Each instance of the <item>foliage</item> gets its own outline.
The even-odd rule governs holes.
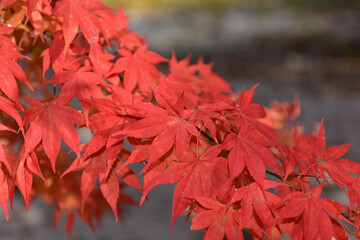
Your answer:
[[[227,83],[212,71],[212,64],[205,64],[201,58],[196,64],[190,64],[190,57],[178,61],[174,53],[169,60],[149,50],[145,38],[127,28],[129,24],[122,7],[117,13],[97,0],[3,0],[0,4],[1,14],[0,35],[0,84],[1,134],[0,157],[0,203],[8,220],[8,201],[12,202],[16,187],[22,194],[28,209],[31,200],[38,197],[55,206],[54,223],[57,224],[62,214],[66,214],[66,228],[70,237],[76,214],[92,228],[107,210],[112,210],[117,220],[121,215],[122,204],[135,204],[133,199],[121,191],[129,185],[142,192],[141,204],[151,189],[157,185],[176,183],[173,199],[173,212],[171,227],[178,215],[187,214],[192,217],[191,230],[207,230],[203,239],[243,239],[242,229],[248,229],[255,239],[278,239],[287,233],[294,239],[347,239],[345,223],[355,226],[353,236],[359,236],[359,214],[360,189],[359,184],[360,164],[343,158],[351,144],[327,147],[322,121],[317,133],[303,134],[300,125],[292,128],[287,124],[300,114],[300,106],[298,98],[291,104],[274,102],[268,109],[252,101],[256,85],[240,94],[233,93]],[[349,196],[350,205],[346,206],[321,196],[323,186],[332,181]],[[94,134],[88,143],[80,144],[77,128],[87,128]],[[129,164],[143,163],[144,186],[129,166]],[[135,148],[131,152],[123,146],[126,140]],[[169,69],[161,71],[165,64]]]

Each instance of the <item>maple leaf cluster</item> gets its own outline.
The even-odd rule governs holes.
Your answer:
[[[111,210],[117,219],[122,216],[121,209],[124,204],[135,205],[135,201],[122,190],[128,185],[142,192],[141,204],[153,187],[163,184],[176,184],[173,200],[171,227],[178,216],[185,214],[192,218],[191,230],[207,230],[203,239],[243,239],[243,230],[247,228],[255,239],[278,239],[288,234],[293,239],[347,239],[347,234],[359,237],[360,168],[360,164],[343,158],[351,144],[327,147],[322,121],[316,133],[304,134],[301,126],[291,127],[290,123],[300,114],[300,104],[297,97],[293,104],[275,102],[268,107],[252,102],[256,85],[240,94],[233,93],[228,84],[212,70],[212,64],[205,64],[201,58],[194,64],[190,64],[190,56],[179,61],[174,52],[169,60],[148,49],[147,39],[127,28],[129,24],[122,8],[117,12],[96,0],[2,0],[0,4],[0,78],[0,132],[0,203],[8,220],[8,202],[12,203],[16,187],[23,196],[27,209],[32,200],[39,197],[55,207],[54,223],[56,226],[62,214],[66,214],[65,226],[70,237],[76,214],[94,229],[94,221],[100,221],[105,211]],[[342,189],[349,198],[349,207],[321,196],[323,186],[331,181]],[[90,130],[92,137],[88,142],[80,144],[78,129],[82,128]],[[130,167],[134,163],[142,164],[143,185]],[[351,233],[343,224],[354,226]],[[125,147],[130,142],[132,149]]]

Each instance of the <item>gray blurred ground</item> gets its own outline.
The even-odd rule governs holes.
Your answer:
[[[151,41],[150,48],[169,58],[173,49],[179,56],[184,57],[191,51],[194,62],[198,56],[204,55],[206,61],[215,61],[215,71],[229,81],[234,91],[241,91],[245,85],[248,90],[254,83],[261,83],[255,92],[255,101],[268,105],[271,100],[292,101],[294,95],[299,94],[301,100],[302,112],[299,120],[307,129],[312,128],[314,121],[320,121],[324,116],[328,145],[352,142],[355,143],[347,155],[349,159],[360,161],[360,26],[360,13],[359,9],[345,8],[320,11],[309,8],[301,11],[278,6],[263,8],[240,8],[222,12],[212,13],[198,10],[194,11],[152,12],[144,13],[128,12],[131,24],[130,28],[148,36]],[[126,239],[130,240],[141,239],[202,239],[202,232],[189,232],[190,221],[185,223],[185,217],[180,217],[175,223],[170,236],[169,225],[171,218],[172,198],[174,186],[161,186],[155,188],[149,195],[150,201],[145,202],[141,208],[128,207],[124,211],[126,226],[116,222],[111,213],[107,214],[98,230],[94,233],[82,222],[76,221],[73,233],[73,240],[90,239],[99,240]],[[17,193],[13,210],[10,214],[10,222],[6,222],[1,214],[0,240],[15,239],[66,239],[62,221],[57,232],[52,232],[52,208],[37,199],[32,205],[29,214],[23,205],[21,197]],[[341,202],[346,204],[345,196],[331,188],[326,191],[326,196],[331,196]],[[134,192],[135,200],[140,198],[139,193]]]

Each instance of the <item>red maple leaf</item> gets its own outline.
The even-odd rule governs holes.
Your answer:
[[[42,173],[40,167],[39,161],[35,153],[36,152],[31,151],[26,157],[27,158],[17,158],[16,161],[16,174],[15,174],[17,186],[24,198],[24,200],[28,210],[29,210],[29,206],[33,181],[33,173],[39,176],[46,184],[48,183]]]
[[[70,239],[76,213],[95,232],[95,228],[94,221],[99,222],[107,210],[112,210],[104,197],[100,188],[95,188],[88,197],[83,207],[83,211],[81,211],[81,202],[82,202],[80,186],[82,172],[72,172],[66,175],[66,171],[62,172],[68,167],[68,163],[71,159],[68,154],[61,150],[57,163],[58,173],[57,173],[52,172],[50,164],[45,154],[40,153],[39,158],[41,161],[41,165],[48,180],[48,184],[45,185],[35,177],[32,189],[33,189],[31,196],[35,197],[39,196],[50,205],[55,206],[55,211],[53,217],[54,228],[56,229],[63,215],[66,214],[65,223],[65,228]],[[121,209],[123,204],[137,205],[131,197],[120,191],[119,196],[117,203],[118,216],[122,218],[122,213]],[[126,172],[123,177],[126,179],[134,177]],[[120,190],[124,189],[126,187],[124,183],[120,183]],[[59,174],[63,172],[62,176],[60,178]]]
[[[225,103],[224,103],[219,100],[220,101],[208,102],[199,102],[198,101],[196,105],[189,104],[189,111],[187,111],[187,115],[194,125],[199,126],[205,126],[207,129],[211,134],[215,142],[217,142],[217,134],[216,125],[214,121],[214,120],[227,121],[224,117],[222,112],[225,110],[230,108],[230,106]]]
[[[161,62],[167,62],[168,60],[162,57],[158,54],[154,52],[147,50],[148,45],[142,45],[133,53],[123,48],[118,51],[121,56],[116,62],[112,70],[111,74],[115,74],[124,73],[124,86],[127,91],[133,91],[137,85],[143,94],[149,94],[153,85],[154,80],[156,81],[160,77],[160,73],[154,65]]]
[[[248,124],[252,125],[258,134],[263,136],[263,138],[267,140],[269,146],[273,146],[277,148],[281,148],[278,137],[276,136],[275,131],[268,126],[257,120],[263,118],[267,115],[266,114],[264,108],[260,104],[256,103],[252,103],[254,90],[258,85],[254,85],[249,91],[243,91],[237,103],[233,105],[233,109],[229,110],[228,117],[234,116],[236,124],[236,128],[235,132],[244,125]]]
[[[49,68],[51,64],[52,70],[56,73],[61,72],[65,69],[71,71],[75,71],[81,67],[79,60],[77,57],[78,53],[77,53],[72,49],[78,47],[75,43],[65,48],[65,41],[64,36],[57,32],[56,32],[53,37],[52,45],[47,49],[45,49],[41,55],[45,58],[43,58],[43,76],[45,79],[45,73]],[[84,47],[81,48],[84,50]]]
[[[85,168],[82,174],[81,179],[81,185],[82,201],[81,208],[83,209],[86,200],[94,188],[96,184],[98,177],[101,191],[104,197],[110,206],[114,213],[116,220],[118,219],[117,202],[119,197],[120,189],[119,181],[117,176],[121,178],[124,182],[142,191],[142,189],[136,174],[127,166],[121,166],[124,164],[119,160],[114,164],[112,169],[108,171],[106,160],[106,156],[107,152],[103,150],[93,155],[89,163]],[[126,153],[127,157],[130,154]],[[120,154],[121,157],[124,154]]]
[[[26,163],[26,159],[21,159],[17,167],[16,172],[16,183],[20,191],[24,198],[24,200],[28,210],[29,210],[30,193],[32,186],[33,178],[32,173]]]
[[[18,125],[22,133],[24,133],[22,119],[18,111],[18,109],[19,107],[9,100],[0,96],[0,109],[6,113],[14,119]],[[13,130],[7,129],[11,131]]]
[[[203,58],[200,58],[196,66],[199,73],[199,78],[203,81],[199,82],[201,90],[202,89],[208,89],[208,91],[213,93],[216,95],[225,93],[228,94],[232,93],[230,86],[224,79],[217,74],[212,71],[213,63],[207,64],[203,63]]]
[[[170,73],[165,77],[161,77],[158,79],[159,83],[158,88],[161,92],[166,93],[170,96],[179,96],[183,94],[185,98],[189,100],[194,105],[202,101],[198,93],[206,89],[201,89],[197,83],[201,80],[195,75],[196,69],[196,65],[189,65],[190,55],[186,58],[178,61],[177,60],[174,52],[169,62],[169,67]]]
[[[282,203],[281,199],[277,196],[269,191],[264,191],[270,188],[274,188],[285,184],[266,180],[265,180],[262,188],[258,183],[254,182],[246,186],[241,187],[234,192],[228,204],[229,205],[237,205],[240,211],[240,217],[239,221],[242,225],[242,226],[250,228],[253,232],[254,236],[258,236],[262,238],[265,233],[266,235],[265,229],[268,235],[273,234],[272,231],[276,232],[275,211],[275,207]]]
[[[221,199],[225,198],[228,191],[230,182],[227,176],[228,173],[226,159],[218,156],[221,150],[220,146],[215,146],[210,148],[201,156],[197,156],[192,152],[175,152],[179,162],[176,162],[159,175],[145,182],[144,191],[141,202],[144,200],[148,192],[154,187],[161,184],[178,183],[175,189],[173,201],[173,214],[170,228],[177,217],[188,207],[191,202],[191,200],[198,196],[202,197],[206,197],[214,199],[217,197]]]
[[[13,197],[15,193],[15,174],[16,170],[15,170],[17,162],[18,162],[18,158],[8,153],[4,152],[2,156],[0,156],[3,163],[6,162],[8,166],[3,165],[5,164],[0,164],[0,205],[2,206],[5,216],[5,217],[8,221],[9,217],[8,206],[8,201],[10,197],[11,207],[12,209],[13,203]]]
[[[114,56],[104,51],[102,46],[101,44],[97,42],[92,44],[89,53],[89,57],[91,61],[93,68],[94,72],[100,76],[100,77],[104,76],[107,77],[110,73],[111,68],[113,67],[113,63],[110,61],[114,59]]]
[[[355,177],[351,185],[348,189],[348,193],[350,209],[352,210],[355,204],[357,203],[359,209],[360,203],[360,177],[357,177],[356,179]]]
[[[33,90],[26,77],[20,65],[16,62],[19,58],[23,58],[30,59],[15,51],[21,49],[8,38],[0,35],[0,78],[2,79],[0,82],[0,89],[12,100],[19,106],[21,106],[18,95],[18,87],[16,82],[16,78],[24,83],[32,90]],[[0,27],[0,32],[8,32],[12,30],[12,28],[4,27]]]
[[[27,22],[31,15],[31,14],[35,9],[38,2],[38,0],[28,0],[26,1],[27,9],[27,13],[26,22]]]
[[[5,161],[9,163],[10,169],[7,169],[2,163],[0,166],[0,179],[1,183],[0,190],[0,204],[2,207],[4,211],[6,219],[8,220],[9,216],[7,207],[8,205],[8,200],[10,199],[11,210],[13,207],[13,199],[15,194],[16,172],[18,166],[19,158],[9,153],[5,152],[6,161],[5,159]]]
[[[171,74],[176,76],[186,81],[188,81],[188,79],[193,77],[197,69],[197,66],[195,65],[190,65],[190,60],[191,56],[190,54],[185,58],[181,60],[177,60],[175,52],[173,52],[171,58],[169,62],[169,69]]]
[[[99,20],[101,24],[100,23],[100,28],[103,35],[107,39],[113,38],[115,37],[128,27],[129,23],[128,23],[126,14],[125,13],[123,8],[123,4],[121,2],[120,7],[117,11],[116,15],[109,11],[97,11],[97,15],[101,16],[100,17]]]
[[[73,151],[79,155],[80,150],[79,147],[79,136],[73,123],[78,124],[84,124],[84,118],[82,114],[71,107],[66,106],[70,101],[72,97],[63,97],[54,99],[49,102],[41,102],[37,100],[27,100],[31,105],[33,109],[26,111],[23,125],[31,124],[25,135],[25,140],[24,159],[39,143],[43,139],[42,143],[45,152],[50,159],[53,171],[55,171],[55,164],[60,148],[61,138]]]
[[[90,44],[99,40],[99,23],[97,18],[94,12],[103,10],[106,11],[113,11],[111,9],[99,1],[97,0],[63,0],[57,2],[53,11],[53,16],[58,17],[62,17],[62,27],[63,33],[65,40],[65,52],[68,47],[75,37],[80,27],[81,31],[88,42]]]
[[[82,99],[81,102],[85,102],[99,110],[99,112],[89,117],[89,127],[94,133],[86,149],[83,159],[87,158],[101,149],[106,145],[107,155],[108,171],[117,158],[117,154],[121,151],[124,139],[124,136],[113,136],[117,133],[126,128],[130,124],[134,122],[135,118],[128,114],[133,111],[125,103],[131,99],[131,94],[126,94],[126,92],[122,91],[121,97],[117,98],[115,93],[112,95],[114,100],[107,99],[103,98],[99,99]],[[122,89],[116,88],[120,91]]]
[[[155,94],[158,103],[165,108],[163,108],[150,103],[134,104],[134,110],[138,109],[139,113],[145,117],[138,121],[130,125],[130,126],[114,135],[123,135],[138,138],[154,138],[151,149],[150,155],[148,161],[149,165],[153,162],[161,157],[171,149],[175,145],[176,151],[186,151],[189,146],[188,142],[191,135],[196,136],[198,135],[198,131],[194,125],[188,119],[186,114],[185,116],[184,102],[182,97],[179,97],[176,103],[170,102],[163,97],[161,93],[157,92]]]
[[[285,198],[285,206],[282,210],[280,217],[276,220],[279,222],[293,223],[291,234],[291,239],[318,239],[316,238],[325,239],[331,239],[336,236],[342,236],[342,240],[346,235],[345,230],[340,227],[338,222],[330,217],[331,216],[340,220],[351,224],[351,222],[343,216],[341,212],[336,208],[333,202],[337,203],[333,200],[324,198],[320,198],[324,182],[306,193],[300,192],[292,193]]]
[[[300,100],[298,96],[297,95],[294,99],[293,104],[290,105],[289,103],[285,102],[281,102],[275,101],[271,102],[270,106],[266,108],[265,109],[266,113],[266,117],[262,119],[259,121],[269,126],[273,129],[278,130],[284,129],[286,123],[295,120],[300,114],[301,107],[300,106]]]
[[[324,172],[326,171],[332,180],[340,186],[350,186],[353,181],[353,177],[348,173],[355,173],[360,174],[360,164],[356,162],[351,161],[348,159],[340,159],[348,150],[352,144],[345,144],[337,146],[326,147],[325,133],[322,119],[320,126],[320,128],[316,137],[312,137],[310,132],[310,140],[314,155],[311,159],[311,165],[307,168],[313,175],[325,178]]]
[[[233,134],[229,134],[224,141],[223,146],[225,149],[229,149],[233,146],[230,152],[228,159],[229,168],[230,172],[230,176],[233,180],[244,170],[245,164],[252,177],[262,186],[265,179],[266,170],[265,166],[267,166],[278,172],[279,168],[274,156],[271,151],[267,148],[267,144],[266,140],[257,134],[253,126],[254,125],[244,124],[240,130],[238,135]]]
[[[192,224],[189,230],[200,230],[207,229],[203,239],[208,240],[223,240],[225,236],[230,240],[245,239],[241,231],[241,225],[240,212],[231,208],[228,206],[220,203],[220,202],[213,199],[202,197],[196,197],[197,209],[190,211],[197,214],[192,218]]]
[[[9,190],[8,180],[6,176],[6,175],[2,169],[0,169],[0,204],[2,207],[3,208],[6,219],[7,221],[9,218],[8,208]]]
[[[85,67],[75,70],[66,71],[66,70],[56,73],[50,80],[45,82],[41,87],[50,84],[63,84],[61,90],[60,96],[76,96],[80,98],[89,99],[92,97],[95,98],[99,98],[103,96],[99,85],[103,83],[102,78],[98,75],[93,72],[89,71],[87,67]]]

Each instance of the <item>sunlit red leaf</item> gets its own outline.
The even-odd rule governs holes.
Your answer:
[[[71,107],[66,106],[72,98],[59,98],[51,100],[49,103],[45,103],[35,100],[28,100],[29,103],[32,104],[33,108],[27,112],[24,121],[24,125],[31,123],[29,128],[26,133],[25,138],[25,150],[24,157],[32,151],[39,143],[43,139],[42,144],[47,155],[50,159],[54,172],[55,170],[55,162],[60,149],[61,137],[67,145],[76,153],[79,155],[80,150],[79,147],[79,136],[73,123],[77,124],[81,124],[84,122],[82,114]]]

